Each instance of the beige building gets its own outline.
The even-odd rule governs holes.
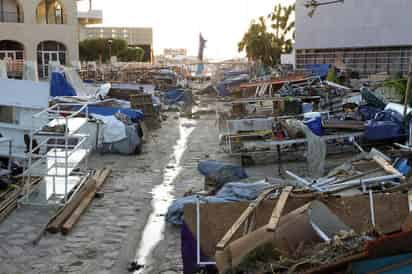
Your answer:
[[[153,48],[153,32],[152,28],[146,28],[124,27],[83,27],[80,32],[80,39],[82,40],[99,38],[110,39],[122,39],[127,41],[129,47],[140,47],[144,49],[145,53],[145,61],[150,61]]]
[[[58,61],[62,64],[69,65],[77,63],[79,59],[78,40],[79,42],[79,29],[81,25],[102,22],[102,15],[101,11],[77,12],[77,1],[71,0],[0,0],[0,59],[4,59],[11,60],[13,64],[25,61],[35,61],[38,65],[39,76],[44,78],[47,74],[49,61]]]
[[[187,56],[187,49],[183,48],[167,48],[163,50],[163,55],[166,57],[170,57],[172,58],[180,56]]]

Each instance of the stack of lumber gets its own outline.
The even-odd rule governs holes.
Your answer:
[[[17,185],[13,185],[9,186],[9,188],[1,192],[0,193],[0,222],[2,222],[17,206],[18,200],[22,192],[22,190],[21,186],[24,182],[18,182]],[[41,181],[41,179],[36,177],[35,177],[31,179],[30,187],[32,187]]]
[[[10,187],[9,189],[1,193],[0,194],[0,222],[4,220],[17,206],[17,201],[21,191],[20,187],[16,187],[12,188]]]
[[[82,214],[88,207],[98,191],[100,190],[106,180],[110,175],[112,171],[111,168],[102,168],[104,169],[97,170],[95,174],[88,179],[75,194],[65,206],[60,209],[57,213],[49,222],[46,228],[47,231],[51,233],[56,233],[61,232],[65,235],[69,233],[80,218]]]

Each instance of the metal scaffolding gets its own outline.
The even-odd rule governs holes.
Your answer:
[[[87,104],[83,105],[73,104],[56,104],[32,116],[32,128],[30,132],[30,136],[27,167],[23,174],[24,178],[23,197],[20,201],[24,204],[37,205],[61,205],[67,203],[85,180],[88,175],[87,159],[91,149],[87,141],[89,136],[88,134],[83,134],[79,132],[88,122],[88,113]],[[40,183],[32,186],[33,178],[40,178]],[[46,125],[38,121],[49,121]],[[74,106],[77,110],[75,111],[71,110]]]

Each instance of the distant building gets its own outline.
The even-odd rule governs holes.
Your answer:
[[[181,48],[168,48],[163,50],[163,55],[167,57],[172,58],[180,56],[187,56],[187,49]]]
[[[344,3],[340,3],[318,7],[312,17],[308,16],[309,10],[304,5],[305,0],[296,0],[296,63],[297,69],[304,69],[306,64],[336,64],[357,71],[364,76],[381,72],[407,74],[412,52],[412,45],[411,24],[409,19],[412,8],[412,0],[345,0]]]
[[[80,30],[80,40],[100,38],[111,39],[122,39],[127,41],[129,47],[140,47],[145,50],[144,62],[151,62],[152,58],[153,42],[153,32],[152,28],[145,28],[123,27],[85,27]]]
[[[102,11],[91,10],[87,12],[78,13],[77,8],[77,1],[69,0],[0,0],[0,59],[6,59],[13,68],[20,67],[20,73],[22,65],[25,60],[30,61],[37,62],[39,77],[46,77],[48,73],[48,65],[50,61],[59,61],[61,64],[68,65],[76,64],[79,59],[79,52],[78,47],[79,35],[78,30],[80,25],[85,25],[91,23],[95,24],[102,22]]]

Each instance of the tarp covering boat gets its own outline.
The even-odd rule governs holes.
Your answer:
[[[50,94],[52,97],[65,96],[77,96],[77,93],[64,76],[64,74],[59,72],[53,72],[51,77],[50,86]]]

